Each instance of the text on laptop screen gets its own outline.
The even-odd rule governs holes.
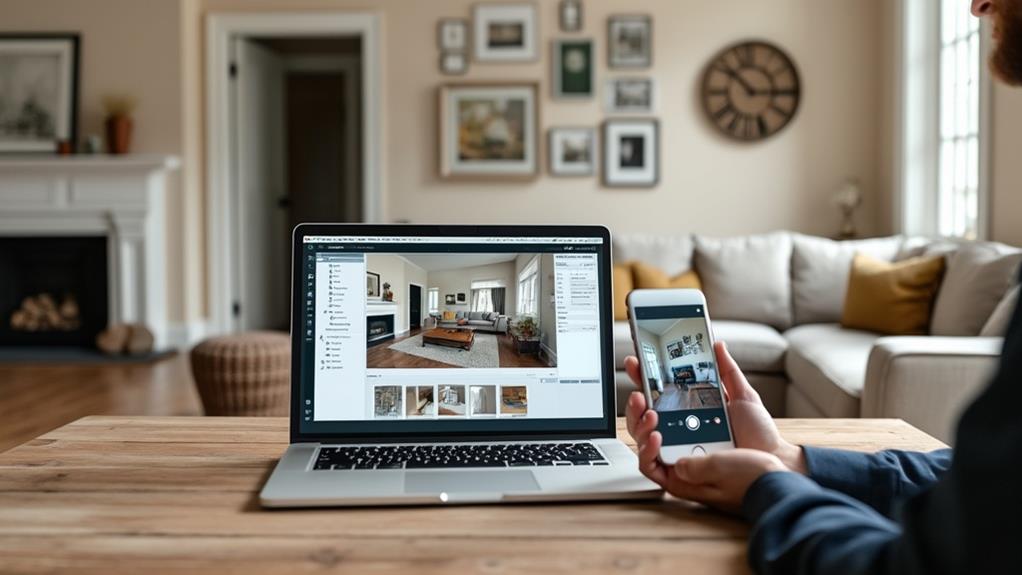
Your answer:
[[[307,236],[302,240],[300,318],[302,385],[301,412],[304,422],[375,422],[375,430],[399,432],[407,429],[448,431],[494,429],[487,421],[598,419],[605,415],[601,343],[601,238],[403,237]]]

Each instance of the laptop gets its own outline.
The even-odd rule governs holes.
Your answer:
[[[607,228],[592,226],[462,226],[302,224],[293,231],[292,337],[290,445],[259,494],[264,507],[490,503],[645,498],[661,496],[660,488],[639,474],[635,454],[616,437],[610,239]]]

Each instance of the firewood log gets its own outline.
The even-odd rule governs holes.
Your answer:
[[[154,345],[154,337],[151,331],[143,324],[130,324],[130,334],[126,346],[126,352],[130,355],[140,355],[152,353]]]
[[[104,353],[110,355],[117,355],[123,353],[126,347],[130,333],[130,329],[128,325],[124,324],[114,324],[109,326],[98,335],[96,341],[97,348]]]

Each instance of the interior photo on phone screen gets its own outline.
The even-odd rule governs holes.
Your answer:
[[[701,305],[639,307],[634,310],[636,319],[638,350],[643,376],[648,384],[654,409],[661,415],[658,428],[663,435],[665,445],[729,441],[730,438],[717,366]]]

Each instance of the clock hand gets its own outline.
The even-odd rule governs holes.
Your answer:
[[[734,79],[740,84],[747,95],[754,95],[754,89],[740,74],[733,70],[729,68],[723,68],[722,71],[727,75]]]

